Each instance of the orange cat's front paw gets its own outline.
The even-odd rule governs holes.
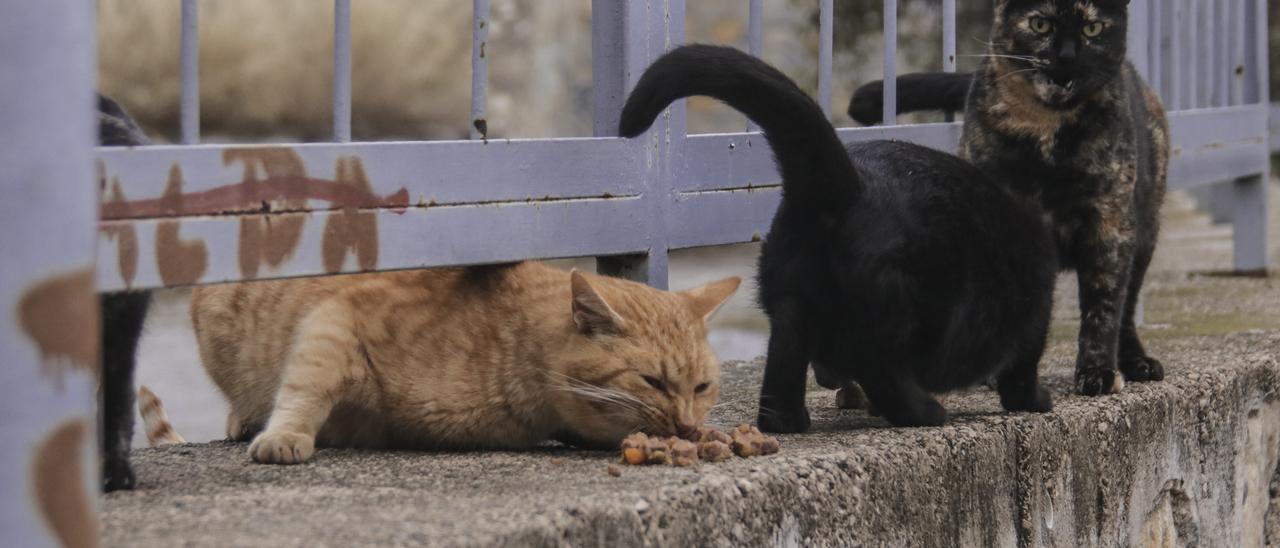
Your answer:
[[[285,432],[273,432],[267,431],[256,437],[249,447],[249,454],[253,460],[260,463],[275,464],[297,464],[307,460],[314,454],[314,437],[304,434]]]

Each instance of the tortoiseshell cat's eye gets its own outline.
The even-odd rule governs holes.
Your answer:
[[[1053,29],[1053,23],[1047,19],[1037,16],[1031,18],[1029,22],[1031,29],[1036,32],[1042,34],[1049,34]]]
[[[1102,22],[1092,22],[1084,27],[1082,31],[1085,36],[1091,38],[1097,37],[1102,33],[1105,28],[1105,24]]]

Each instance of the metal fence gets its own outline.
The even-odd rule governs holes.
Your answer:
[[[351,112],[350,0],[335,0],[334,143],[260,146],[198,145],[198,1],[182,0],[182,146],[93,149],[88,136],[95,119],[87,103],[92,85],[92,4],[74,0],[17,3],[0,21],[0,111],[3,115],[0,184],[5,261],[0,268],[0,302],[23,313],[0,315],[0,347],[10,362],[0,372],[6,448],[0,451],[0,525],[7,537],[29,547],[89,531],[95,488],[93,446],[75,426],[93,425],[87,375],[64,379],[59,364],[82,364],[93,353],[97,325],[65,318],[94,316],[88,266],[93,262],[93,183],[102,187],[95,284],[99,290],[139,289],[257,279],[594,255],[602,272],[666,286],[668,250],[748,242],[763,238],[778,202],[780,187],[767,144],[758,132],[688,135],[683,102],[672,107],[645,136],[630,141],[613,137],[625,95],[651,60],[684,39],[685,0],[593,0],[593,138],[489,140],[486,123],[488,0],[474,0],[472,141],[349,143]],[[1136,65],[1163,94],[1174,133],[1170,186],[1186,189],[1219,183],[1235,224],[1235,264],[1243,270],[1263,269],[1267,263],[1266,218],[1269,119],[1265,0],[1133,0],[1129,50]],[[846,142],[891,137],[954,151],[960,123],[838,129]],[[830,113],[833,1],[820,0],[819,103]],[[944,0],[943,68],[955,71],[955,2]],[[885,75],[895,74],[896,0],[885,0]],[[749,49],[760,53],[764,2],[749,0]],[[57,500],[84,500],[84,506],[46,503],[51,489],[62,489]],[[886,85],[885,112],[896,112],[893,84]],[[49,462],[51,446],[78,457]]]

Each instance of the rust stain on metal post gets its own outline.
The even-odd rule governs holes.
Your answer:
[[[42,441],[37,450],[33,469],[31,474],[33,493],[42,517],[61,545],[70,548],[96,547],[100,545],[98,538],[101,526],[94,514],[94,507],[83,480],[82,453],[89,431],[84,420],[76,419],[64,422]]]
[[[40,353],[42,370],[59,380],[67,367],[91,371],[98,371],[98,341],[99,326],[98,299],[94,287],[94,270],[85,268],[47,278],[25,292],[18,303],[18,315],[22,329],[35,343]]]
[[[326,272],[333,273],[340,272],[348,250],[356,255],[358,268],[363,271],[373,270],[377,266],[379,247],[377,216],[374,212],[360,212],[354,204],[334,203],[343,207],[341,213],[330,216],[326,222],[322,242],[322,256]],[[348,185],[368,194],[374,193],[360,159],[353,156],[339,159],[336,168],[336,179],[338,183]]]
[[[276,269],[288,261],[298,247],[310,212],[309,200],[323,200],[340,210],[327,220],[321,249],[328,272],[338,272],[349,248],[356,256],[360,270],[376,269],[378,254],[377,213],[360,209],[385,208],[402,215],[409,206],[409,193],[405,187],[385,197],[376,195],[358,156],[343,156],[336,159],[336,180],[310,179],[300,155],[290,147],[233,148],[223,152],[224,165],[242,164],[244,172],[240,182],[194,193],[184,193],[182,168],[174,163],[164,195],[159,199],[126,200],[115,177],[108,200],[102,206],[103,218],[161,217],[156,236],[156,253],[162,281],[165,285],[196,284],[206,271],[209,256],[202,240],[182,241],[178,235],[182,216],[197,214],[239,214],[238,261],[243,279],[255,279],[263,263]],[[136,228],[129,222],[105,222],[101,228],[104,234],[120,240],[120,270],[128,286],[136,274],[137,250]]]
[[[170,220],[159,223],[156,235],[156,261],[161,280],[166,286],[190,284],[199,280],[207,270],[208,254],[204,241],[200,240],[184,241],[179,235],[180,221]],[[169,179],[163,200],[166,207],[181,211],[183,198],[182,191],[183,176],[179,166],[175,163],[170,170]]]
[[[259,267],[264,262],[273,267],[281,265],[297,248],[306,220],[304,216],[274,216],[261,215],[244,217],[240,222],[239,245],[239,263],[243,278],[255,278]],[[232,207],[252,208],[269,201],[258,196],[260,183],[259,171],[263,173],[266,179],[287,179],[306,180],[306,171],[301,159],[295,151],[287,148],[272,147],[270,148],[232,149],[224,150],[223,159],[225,165],[241,162],[244,170],[242,182],[235,186],[240,193],[238,203]],[[279,205],[268,204],[267,208],[304,209],[306,205],[306,197],[291,197],[280,201]]]
[[[136,275],[139,251],[138,246],[137,229],[130,224],[104,225],[100,225],[100,231],[110,240],[117,241],[117,258],[118,268],[126,287],[131,287]],[[126,202],[118,178],[113,177],[109,190],[107,190],[105,168],[99,160],[97,168],[100,185],[108,194],[106,204],[117,204]]]

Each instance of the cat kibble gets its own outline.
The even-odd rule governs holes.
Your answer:
[[[680,467],[690,467],[697,464],[699,460],[699,452],[697,444],[688,440],[673,437],[666,440],[670,449],[670,454],[674,464]]]
[[[741,457],[761,456],[776,453],[781,446],[775,438],[765,435],[755,427],[743,424],[732,432],[732,442],[731,447],[734,453]]]
[[[711,462],[721,462],[731,459],[736,455],[743,458],[773,454],[779,451],[780,445],[777,439],[763,434],[757,428],[744,424],[727,433],[708,427],[699,428],[689,439],[651,437],[641,433],[636,433],[624,439],[621,445],[622,462],[631,465],[660,464],[672,464],[682,467],[691,467],[702,461]]]
[[[712,440],[699,444],[699,456],[701,460],[714,463],[721,462],[733,458],[734,454],[730,446],[723,442],[716,440]]]

